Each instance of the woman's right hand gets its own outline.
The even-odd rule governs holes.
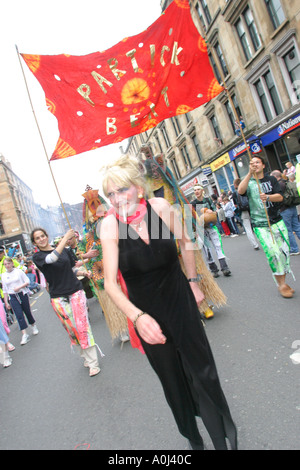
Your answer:
[[[66,233],[64,237],[67,241],[74,237],[75,237],[75,233],[73,229],[69,229]]]
[[[142,338],[146,343],[154,345],[155,344],[165,344],[167,338],[163,334],[161,329],[159,325],[154,318],[149,315],[150,314],[145,313],[138,318],[136,322],[136,327],[138,332]]]

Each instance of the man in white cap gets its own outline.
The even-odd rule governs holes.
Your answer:
[[[204,241],[203,250],[205,254],[209,267],[212,273],[215,278],[219,277],[219,270],[212,253],[212,248],[214,248],[217,255],[221,270],[224,276],[230,276],[231,272],[229,269],[224,252],[220,233],[218,229],[215,224],[211,223],[209,225],[205,225],[204,230]],[[200,184],[196,184],[193,189],[194,191],[195,199],[191,203],[200,218],[202,214],[201,209],[207,208],[209,211],[213,212],[214,208],[212,202],[210,198],[204,197],[204,188]]]

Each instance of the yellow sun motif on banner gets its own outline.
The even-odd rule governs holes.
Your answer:
[[[128,105],[138,103],[145,100],[149,98],[150,94],[150,88],[145,80],[140,78],[135,78],[128,81],[124,86],[121,92],[121,99],[124,105]]]
[[[39,55],[21,54],[27,65],[33,73],[34,75],[39,68],[40,64],[40,57]]]
[[[219,84],[216,78],[214,78],[211,82],[208,88],[207,96],[209,100],[213,98],[218,95],[222,90],[223,92],[223,87]]]
[[[188,0],[175,0],[176,5],[180,8],[187,9],[191,8],[190,7],[189,2]]]
[[[179,105],[176,110],[176,115],[184,114],[190,111],[192,111],[193,108],[190,107],[186,105],[182,104],[183,105]]]
[[[76,154],[76,152],[67,142],[60,138],[59,138],[53,155],[56,157],[54,159],[68,158],[66,157],[72,156]]]
[[[113,143],[119,143],[123,141],[124,139],[125,138],[120,136],[118,137],[115,139],[114,139]]]
[[[198,47],[201,52],[206,53],[207,51],[207,45],[204,39],[200,36],[199,40],[198,41]]]
[[[141,131],[142,132],[144,132],[148,130],[157,126],[158,122],[156,119],[153,119],[149,120],[142,126]]]
[[[47,97],[46,100],[46,105],[48,109],[51,113],[55,115],[56,108],[55,103],[50,100]]]

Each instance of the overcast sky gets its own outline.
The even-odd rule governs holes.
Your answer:
[[[35,201],[43,206],[60,204],[50,171],[49,166],[30,104],[15,45],[19,48],[19,53],[52,55],[64,53],[76,55],[83,55],[109,48],[127,36],[132,36],[141,32],[153,23],[161,14],[160,0],[53,0],[46,2],[39,0],[14,0],[1,3],[0,54],[0,152],[10,162],[15,173],[32,189]],[[99,170],[106,160],[120,155],[119,145],[126,146],[126,142],[109,146],[50,163],[63,202],[76,203],[83,201],[82,195],[87,184],[96,189],[101,189],[101,184]],[[55,147],[59,136],[57,119],[46,109],[44,91],[23,61],[23,66],[33,103],[34,109],[45,144],[49,159]]]

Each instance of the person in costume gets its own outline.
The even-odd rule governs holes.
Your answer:
[[[89,373],[90,377],[97,375],[100,371],[97,352],[97,348],[89,322],[86,297],[81,284],[76,275],[88,276],[92,275],[89,271],[76,269],[74,260],[66,249],[68,242],[74,235],[74,231],[71,229],[64,235],[55,249],[50,245],[47,233],[43,228],[35,228],[31,234],[31,242],[40,250],[33,255],[33,261],[38,268],[44,275],[48,284],[51,304],[55,312],[68,334],[72,345],[79,345],[81,350],[81,355],[84,359],[84,365],[89,368]]]
[[[120,338],[122,343],[129,340],[128,331],[128,326],[126,316],[116,307],[107,294],[104,289],[104,276],[102,250],[100,238],[100,226],[102,221],[109,209],[108,203],[99,195],[98,190],[94,190],[88,185],[83,195],[84,199],[83,211],[84,223],[84,236],[82,240],[78,245],[78,253],[85,257],[87,267],[92,273],[90,281],[90,285],[94,296],[98,299],[111,335],[112,339]]]
[[[91,257],[98,256],[98,250],[91,249],[88,253],[80,253],[80,257],[79,259],[78,242],[79,236],[78,232],[75,232],[75,236],[68,240],[68,249],[72,258],[74,259],[75,265],[78,269],[82,266],[87,263],[87,262]],[[78,278],[81,282],[86,296],[88,300],[94,297],[94,295],[91,289],[90,281],[88,277],[84,276],[79,276]]]
[[[214,258],[212,250],[213,248],[215,250],[220,266],[220,268],[224,276],[230,276],[231,272],[228,266],[222,243],[221,235],[216,225],[216,220],[212,219],[213,210],[213,206],[210,198],[204,196],[204,189],[201,185],[197,184],[194,187],[194,192],[195,198],[191,203],[200,218],[203,216],[204,220],[204,239],[203,248],[209,267],[215,278],[219,277],[219,270]],[[207,217],[207,223],[205,220]]]
[[[164,197],[170,204],[175,206],[179,209],[180,217],[184,219],[188,227],[190,239],[192,240],[196,260],[197,270],[201,277],[199,281],[199,286],[206,296],[199,308],[200,312],[207,318],[212,318],[214,315],[211,303],[218,307],[226,304],[226,297],[213,278],[203,259],[197,240],[203,238],[203,227],[200,220],[180,188],[172,172],[167,166],[165,158],[163,154],[152,155],[152,152],[149,146],[145,145],[140,148],[141,155],[139,156],[142,161],[146,171],[145,177],[148,197]],[[179,259],[181,263],[183,271],[185,269],[183,264],[179,245],[177,244]]]
[[[288,232],[279,211],[280,205],[283,199],[282,190],[278,181],[274,176],[268,176],[264,175],[265,164],[263,157],[257,155],[251,159],[248,173],[238,186],[238,193],[242,195],[247,195],[249,200],[250,214],[253,230],[265,253],[279,291],[282,297],[287,298],[293,297],[294,290],[290,286],[286,284],[286,275],[291,272],[290,267],[290,250]],[[266,205],[270,226],[266,215],[264,204]],[[259,185],[254,177],[256,175]],[[259,190],[260,185],[261,193]]]
[[[126,155],[121,157],[106,168],[103,178],[103,191],[112,204],[112,210],[103,221],[101,227],[101,238],[105,276],[105,289],[119,308],[125,313],[134,326],[148,360],[159,378],[163,387],[167,401],[172,411],[180,433],[187,438],[192,449],[204,449],[204,444],[197,426],[195,415],[201,416],[216,449],[227,449],[226,438],[227,436],[233,449],[237,449],[237,432],[220,384],[215,364],[199,313],[198,306],[204,301],[204,296],[199,287],[194,254],[186,228],[177,216],[175,208],[163,198],[155,198],[145,199],[145,180],[141,171],[141,163],[135,158]],[[126,285],[127,295],[120,289],[118,284],[119,270]],[[182,270],[178,256],[176,241],[179,245],[186,272],[186,277]]]

